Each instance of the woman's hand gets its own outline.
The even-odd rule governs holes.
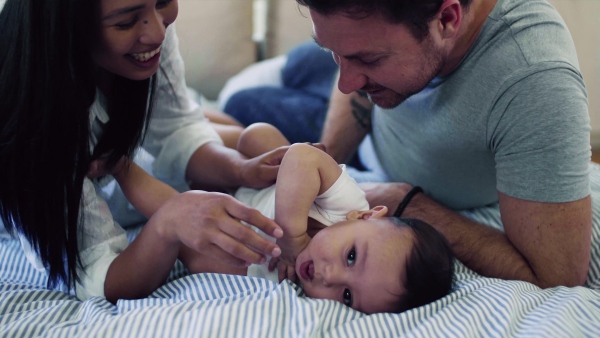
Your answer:
[[[160,233],[169,241],[182,244],[196,251],[212,257],[226,264],[234,266],[246,266],[252,263],[259,264],[266,261],[266,254],[275,257],[280,256],[281,250],[275,243],[263,238],[249,227],[241,223],[241,220],[253,225],[275,238],[280,238],[283,234],[281,228],[272,220],[262,215],[256,210],[248,207],[226,194],[197,191],[190,191],[181,194],[167,201],[149,221],[155,225]]]
[[[284,156],[288,150],[290,146],[283,146],[261,155],[247,160],[242,168],[241,175],[242,186],[257,189],[264,188],[273,185],[276,180],[281,162]],[[325,146],[320,143],[313,143],[307,142],[305,143],[323,151],[325,151]]]
[[[241,178],[242,186],[258,189],[267,187],[272,185],[275,183],[280,165],[283,157],[289,148],[289,146],[283,146],[271,151],[245,161],[241,169]]]

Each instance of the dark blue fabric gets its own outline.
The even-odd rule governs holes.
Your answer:
[[[332,87],[334,83],[337,66],[330,53],[323,50],[313,41],[309,41],[294,48],[287,54],[287,61],[282,70],[282,87],[264,86],[251,88],[237,92],[230,97],[223,110],[246,126],[256,122],[267,122],[278,128],[292,143],[299,142],[317,142],[320,138],[321,133],[327,110]]]
[[[311,41],[300,45],[290,51],[287,56],[287,61],[282,70],[282,80],[284,87],[296,89],[322,98],[328,102],[334,82],[338,66],[334,61],[331,53],[321,49],[315,42]]]
[[[329,52],[323,50],[315,42],[311,41],[297,46],[288,53],[286,63],[282,70],[282,87],[268,86],[263,86],[242,90],[232,95],[223,108],[224,112],[232,116],[245,126],[258,122],[270,123],[280,130],[288,139],[291,143],[304,142],[319,142],[328,107],[330,97],[338,67]],[[363,167],[356,157],[349,164],[359,169]]]
[[[304,142],[319,142],[327,109],[328,101],[318,96],[294,89],[283,87],[255,87],[255,88],[243,90],[231,96],[223,110],[234,117],[241,123],[246,126],[256,122],[267,122],[278,128],[291,143]]]

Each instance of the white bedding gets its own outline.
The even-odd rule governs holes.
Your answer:
[[[45,277],[29,267],[22,254],[18,240],[0,237],[0,337],[74,337],[312,337],[424,337],[439,336],[464,337],[600,337],[600,202],[600,166],[592,164],[592,193],[594,217],[592,259],[586,287],[541,289],[529,283],[486,278],[480,276],[458,263],[455,290],[448,296],[431,304],[399,314],[385,314],[365,315],[333,301],[306,298],[298,287],[288,281],[279,284],[258,278],[209,274],[200,274],[181,277],[185,272],[180,264],[174,269],[169,282],[146,299],[125,301],[112,305],[103,299],[95,298],[82,302],[62,292],[44,290]],[[479,221],[499,227],[499,213],[496,205],[462,213]]]

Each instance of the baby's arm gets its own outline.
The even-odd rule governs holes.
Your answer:
[[[168,185],[153,177],[132,161],[113,174],[127,199],[140,213],[149,218],[155,213],[164,202],[178,194],[177,191]]]
[[[319,149],[307,144],[294,144],[289,149],[281,163],[276,183],[275,220],[278,225],[282,227],[284,233],[283,237],[277,240],[282,250],[281,260],[292,267],[297,256],[307,245],[310,240],[307,229],[309,211],[317,196],[325,192],[334,184],[341,174],[342,170],[332,157]]]

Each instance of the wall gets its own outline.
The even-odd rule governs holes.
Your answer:
[[[252,21],[253,5],[252,0],[179,0],[179,15],[176,22],[177,30],[180,42],[180,50],[186,66],[186,79],[189,86],[197,90],[208,98],[215,99],[228,78],[234,75],[256,60],[256,49],[252,37],[253,19]]]

